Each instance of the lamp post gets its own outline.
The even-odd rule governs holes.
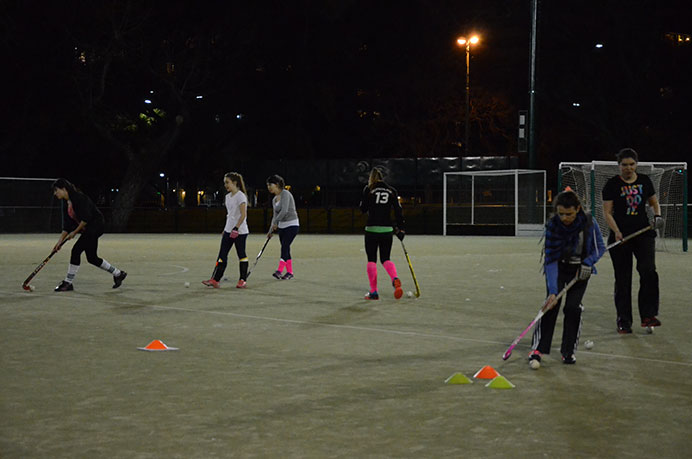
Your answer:
[[[470,101],[470,46],[478,43],[480,39],[476,34],[467,39],[466,37],[459,37],[456,42],[460,46],[464,46],[466,51],[466,77],[465,100],[465,134],[464,151],[466,156],[468,156],[469,134],[469,123]]]

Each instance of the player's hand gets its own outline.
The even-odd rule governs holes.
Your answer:
[[[65,239],[65,241],[73,239],[76,235],[76,233],[75,232],[72,232],[68,233]]]
[[[585,281],[589,279],[592,273],[593,268],[590,266],[583,264],[582,264],[578,270],[577,274],[579,282],[580,281]]]
[[[233,239],[237,238],[239,234],[238,229],[237,227],[234,227],[230,233],[230,238]]]
[[[548,297],[545,301],[543,308],[544,311],[547,311],[551,309],[556,305],[557,301],[557,297],[554,293],[548,296]]]
[[[659,215],[655,215],[654,218],[654,228],[657,230],[663,230],[665,225],[665,221],[664,218]]]
[[[615,239],[616,241],[620,241],[624,239],[623,234],[618,230],[619,231],[615,231]]]
[[[405,236],[405,231],[401,229],[397,229],[395,233],[396,237],[402,242]]]
[[[269,231],[267,234],[267,239],[271,239],[273,235],[272,231]]]
[[[54,246],[53,251],[54,252],[58,252],[60,249],[62,245],[63,240],[61,240]]]

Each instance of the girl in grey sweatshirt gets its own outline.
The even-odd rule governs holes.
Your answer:
[[[277,175],[271,175],[266,181],[268,191],[275,197],[272,200],[273,215],[270,232],[267,237],[271,237],[273,232],[278,231],[281,245],[281,256],[277,270],[274,272],[273,277],[280,280],[288,280],[294,278],[292,260],[290,249],[291,244],[297,235],[299,230],[299,222],[294,199],[291,193],[285,189],[285,183],[283,178]],[[286,268],[286,274],[282,273]]]

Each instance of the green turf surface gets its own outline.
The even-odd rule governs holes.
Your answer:
[[[67,268],[71,242],[35,277],[35,292],[23,292],[21,282],[50,251],[58,235],[0,235],[0,458],[52,457],[195,458],[222,457],[632,457],[682,457],[689,454],[689,421],[692,408],[691,257],[686,254],[656,254],[661,283],[661,327],[650,336],[637,326],[633,335],[621,336],[615,332],[612,267],[606,255],[585,295],[582,339],[596,342],[592,350],[579,349],[575,366],[562,365],[555,349],[537,372],[529,369],[525,359],[531,339],[528,334],[505,363],[500,356],[534,316],[544,299],[538,239],[412,236],[405,239],[422,291],[421,298],[394,300],[386,272],[379,266],[381,301],[362,300],[368,286],[362,236],[299,235],[292,248],[296,278],[286,282],[271,278],[279,257],[279,238],[270,242],[245,290],[234,289],[238,273],[236,250],[231,250],[228,278],[217,291],[199,283],[210,276],[218,249],[218,235],[105,235],[100,239],[99,255],[130,274],[120,289],[111,289],[112,277],[83,261],[72,293],[53,293]],[[484,380],[465,385],[446,385],[445,379],[458,371],[470,377],[484,365],[491,365],[517,387],[508,391],[488,389]],[[398,240],[394,240],[393,257],[406,290],[415,290]],[[144,352],[137,350],[156,338],[181,350],[174,352]],[[264,240],[259,234],[247,239],[251,266]],[[552,347],[560,347],[561,313]]]

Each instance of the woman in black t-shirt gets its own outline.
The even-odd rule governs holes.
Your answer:
[[[657,317],[659,310],[659,281],[655,263],[655,231],[651,230],[610,250],[615,276],[615,303],[617,314],[617,325],[618,333],[625,334],[632,333],[632,255],[638,260],[636,267],[640,277],[640,287],[638,297],[638,304],[642,327],[653,327],[662,325]],[[616,155],[620,170],[620,174],[609,179],[602,191],[603,204],[606,221],[610,229],[609,244],[650,225],[646,210],[647,203],[654,211],[654,225],[656,229],[662,229],[664,224],[653,184],[648,176],[636,172],[638,157],[637,152],[630,148],[625,148]]]

